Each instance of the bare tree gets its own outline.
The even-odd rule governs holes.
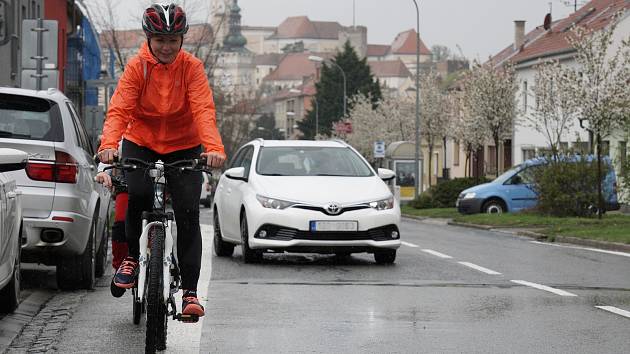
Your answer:
[[[576,82],[577,78],[575,71],[566,68],[557,61],[538,64],[536,68],[535,84],[532,90],[532,97],[535,104],[528,110],[532,113],[525,114],[526,123],[538,132],[544,135],[551,149],[553,156],[557,159],[559,152],[560,142],[564,133],[573,126],[577,116],[577,107],[574,101],[574,97],[570,88]],[[528,96],[531,93],[523,93]]]
[[[467,107],[466,112],[485,129],[489,138],[493,140],[495,145],[495,160],[498,165],[499,147],[502,140],[510,136],[516,112],[516,96],[517,88],[513,66],[507,65],[496,69],[490,65],[481,65],[475,62],[464,83],[464,103]],[[496,175],[499,176],[499,170],[497,165]]]
[[[121,2],[118,0],[97,0],[94,2],[86,2],[89,4],[91,13],[101,14],[98,16],[93,17],[96,26],[101,35],[101,40],[104,41],[104,47],[110,50],[110,53],[113,53],[116,64],[121,72],[123,71],[127,61],[129,59],[122,47],[123,37],[118,18],[116,15],[118,6]]]

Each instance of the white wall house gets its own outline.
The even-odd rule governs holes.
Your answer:
[[[610,51],[615,52],[622,40],[630,35],[630,2],[623,0],[593,0],[568,17],[552,23],[547,28],[540,26],[525,35],[524,28],[524,21],[515,21],[515,43],[489,60],[493,65],[500,66],[510,61],[515,66],[519,90],[517,94],[518,114],[514,123],[512,142],[512,164],[518,164],[537,155],[543,154],[549,150],[549,143],[544,135],[528,126],[527,116],[532,114],[535,107],[532,89],[535,84],[535,65],[545,61],[558,61],[563,65],[579,70],[575,57],[575,51],[565,38],[570,32],[570,27],[576,24],[595,31],[610,26],[612,18],[618,11],[626,11],[614,34],[615,42]],[[588,151],[589,141],[588,131],[580,126],[580,122],[576,118],[572,127],[563,134],[561,141],[562,148],[574,148]],[[602,138],[605,143],[604,152],[614,160],[627,153],[627,132],[618,131],[611,136]],[[589,127],[586,121],[584,127]]]

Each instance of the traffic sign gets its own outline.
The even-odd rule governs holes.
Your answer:
[[[374,142],[374,157],[377,158],[384,158],[385,156],[385,142],[383,141],[378,141]]]

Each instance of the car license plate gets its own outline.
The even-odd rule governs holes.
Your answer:
[[[358,231],[358,221],[310,221],[310,232],[321,231],[325,232],[328,231]]]

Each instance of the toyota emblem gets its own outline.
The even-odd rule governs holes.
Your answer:
[[[325,209],[327,210],[329,214],[334,215],[336,215],[340,213],[342,209],[341,210],[341,206],[338,203],[332,202],[328,204]]]

